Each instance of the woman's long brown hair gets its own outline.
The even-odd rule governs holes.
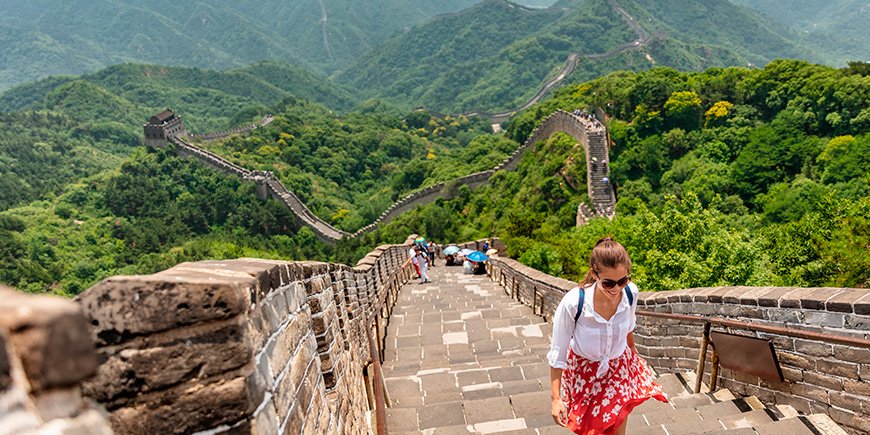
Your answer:
[[[596,281],[595,272],[605,268],[614,268],[620,266],[624,266],[630,273],[631,267],[631,260],[625,248],[619,243],[608,236],[598,240],[590,255],[589,266],[589,270],[580,285],[582,287],[588,286]]]

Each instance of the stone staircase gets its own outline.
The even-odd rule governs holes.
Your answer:
[[[609,158],[606,143],[606,134],[603,129],[598,131],[588,131],[587,135],[589,143],[587,159],[589,159],[589,171],[588,175],[589,193],[590,199],[592,203],[593,211],[598,215],[608,217],[614,215],[615,197],[612,186],[609,182],[604,182],[603,179],[609,176]]]
[[[484,276],[462,275],[459,267],[441,267],[431,269],[432,284],[410,284],[401,293],[388,329],[383,369],[390,407],[387,411],[387,426],[390,434],[569,434],[568,430],[555,425],[550,415],[549,368],[544,358],[549,349],[550,325],[525,306],[510,299],[498,285]],[[807,434],[846,434],[827,415],[800,416],[791,406],[764,407],[755,397],[735,397],[727,390],[694,394],[689,389],[695,385],[694,373],[661,374],[658,379],[671,400],[666,404],[650,399],[631,413],[628,424],[628,434]]]

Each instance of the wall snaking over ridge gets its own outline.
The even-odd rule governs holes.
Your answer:
[[[310,227],[321,240],[331,243],[344,238],[357,237],[375,229],[405,212],[430,203],[439,198],[450,197],[459,186],[465,185],[472,189],[487,182],[494,173],[500,170],[515,170],[525,151],[557,132],[565,132],[583,144],[587,157],[587,172],[589,180],[599,180],[606,171],[606,166],[594,167],[588,163],[593,155],[602,161],[607,161],[608,148],[606,131],[601,125],[565,111],[559,110],[543,118],[541,125],[534,129],[526,141],[510,156],[494,168],[430,186],[409,194],[386,209],[375,221],[352,234],[337,229],[312,213],[296,194],[288,190],[272,173],[245,169],[213,153],[198,147],[181,137],[175,136],[170,138],[178,155],[193,157],[218,170],[257,183],[260,195],[264,197],[268,195],[282,202],[296,217],[300,224]],[[612,213],[615,200],[611,185],[590,182],[588,194],[597,210],[608,210]]]

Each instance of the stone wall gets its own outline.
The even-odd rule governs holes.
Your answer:
[[[804,413],[825,413],[852,433],[870,433],[870,341],[870,293],[868,289],[758,287],[718,287],[659,292],[642,292],[638,302],[639,308],[638,325],[635,335],[638,350],[659,373],[696,370],[703,330],[702,323],[663,319],[644,315],[642,311],[650,311],[722,318],[792,329],[826,333],[863,340],[866,345],[849,345],[739,329],[713,326],[715,330],[772,340],[785,378],[784,382],[771,382],[725,369],[720,370],[720,386],[740,395],[754,395],[768,405],[787,404]],[[574,287],[576,283],[550,276],[507,258],[493,258],[490,262],[490,277],[505,286],[505,291],[549,320],[565,292]],[[708,351],[705,377],[709,381],[712,351]]]
[[[515,170],[524,153],[538,142],[545,140],[554,133],[560,131],[570,134],[583,144],[588,153],[588,144],[585,121],[564,111],[559,110],[544,118],[540,126],[534,129],[526,141],[510,156],[494,168],[430,186],[410,194],[399,200],[384,211],[375,221],[352,234],[346,233],[333,227],[328,223],[313,214],[294,192],[287,190],[273,175],[259,176],[249,170],[232,163],[213,153],[198,147],[178,137],[171,138],[178,155],[193,157],[216,169],[257,183],[262,192],[279,200],[295,215],[300,223],[310,227],[320,239],[329,243],[348,237],[355,237],[373,230],[386,223],[405,212],[430,203],[439,198],[450,197],[459,186],[465,185],[472,189],[487,182],[494,173],[500,170]],[[268,124],[272,119],[267,116],[261,124]],[[250,128],[245,126],[242,130]]]
[[[81,382],[94,374],[98,364],[97,355],[89,334],[86,320],[78,306],[73,302],[59,297],[26,295],[11,289],[0,287],[0,434],[65,433],[110,434],[111,430],[101,407],[82,396]]]
[[[339,264],[245,259],[184,263],[150,276],[112,276],[77,297],[101,362],[94,377],[84,383],[84,394],[106,407],[113,431],[126,434],[150,433],[369,433],[370,357],[367,327],[379,343],[383,340],[386,322],[400,286],[411,276],[408,268],[402,268],[412,236],[406,244],[379,246],[354,267]]]

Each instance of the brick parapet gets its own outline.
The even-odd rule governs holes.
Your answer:
[[[862,347],[777,334],[714,326],[714,330],[772,340],[785,378],[783,382],[772,382],[724,369],[720,370],[720,386],[744,396],[754,395],[768,405],[787,404],[804,413],[825,413],[852,433],[870,433],[870,349]],[[720,318],[765,325],[866,339],[870,339],[870,290],[840,288],[742,287],[716,287],[657,292],[641,292],[637,309],[657,312]],[[699,323],[639,315],[635,338],[638,350],[657,371],[664,372],[695,370],[699,357],[703,325]],[[549,320],[567,290],[575,287],[576,283],[549,276],[510,259],[494,258],[489,261],[490,278],[504,285],[506,292],[525,304],[534,307],[536,313]],[[708,351],[705,378],[709,381],[712,353]]]
[[[111,429],[101,407],[83,398],[81,383],[95,373],[98,363],[97,356],[85,319],[78,306],[71,301],[59,297],[26,295],[0,285],[0,434],[35,433],[72,433],[111,434]]]
[[[406,270],[401,269],[409,245],[380,246],[356,266],[316,262],[292,262],[252,259],[183,263],[154,275],[111,277],[76,298],[84,313],[88,343],[96,343],[101,362],[94,378],[84,383],[84,393],[106,407],[112,427],[117,433],[189,433],[207,431],[213,433],[368,433],[368,405],[365,369],[371,361],[366,327],[381,341],[393,294],[409,278]]]

